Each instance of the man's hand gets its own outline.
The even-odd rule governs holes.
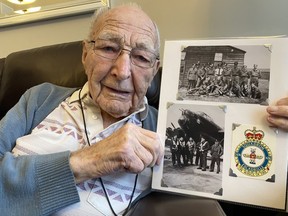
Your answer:
[[[71,168],[78,183],[91,178],[96,178],[120,171],[125,171],[133,173],[139,173],[147,167],[152,167],[156,164],[159,165],[162,159],[164,151],[159,135],[151,131],[142,128],[130,123],[128,123],[105,139],[95,144],[75,152],[71,153],[70,162]]]
[[[277,102],[274,106],[269,106],[267,109],[268,115],[267,120],[270,125],[270,126],[280,128],[285,130],[288,131],[288,97],[284,98],[283,98],[278,101]]]

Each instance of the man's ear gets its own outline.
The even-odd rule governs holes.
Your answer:
[[[158,71],[160,67],[160,60],[157,60],[154,73],[153,76],[155,76],[155,75]]]
[[[88,54],[88,42],[85,40],[83,40],[82,43],[82,63],[84,66],[85,68],[85,64],[86,58]]]

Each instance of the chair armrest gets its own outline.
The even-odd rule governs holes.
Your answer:
[[[129,216],[190,216],[225,216],[225,214],[217,200],[213,200],[204,198],[183,196],[165,193],[153,192],[148,195],[139,201],[130,211]]]

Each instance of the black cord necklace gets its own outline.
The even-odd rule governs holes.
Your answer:
[[[81,98],[81,95],[82,87],[79,91],[78,97],[80,105],[82,116],[84,128],[84,130],[88,145],[91,146],[90,141],[88,135],[87,128],[84,111]],[[125,216],[128,212],[130,210],[134,194],[136,189],[138,177],[138,174],[136,174],[135,177],[134,184],[130,199],[127,207],[122,215]],[[111,203],[105,187],[103,181],[101,177],[99,177],[100,182],[106,198],[109,206],[114,216],[118,216],[117,215],[114,210]]]

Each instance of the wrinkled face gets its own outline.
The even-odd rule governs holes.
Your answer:
[[[136,8],[127,6],[123,6],[111,10],[106,14],[100,18],[94,26],[93,37],[90,39],[96,42],[92,44],[86,41],[84,42],[82,60],[88,79],[90,94],[95,103],[97,103],[104,112],[115,118],[120,118],[128,115],[136,110],[142,105],[145,94],[155,74],[159,67],[159,60],[156,61],[153,67],[149,68],[145,68],[139,67],[131,63],[130,51],[135,48],[148,51],[156,54],[156,35],[155,28],[149,17],[140,10]],[[115,43],[119,47],[123,48],[118,57],[113,60],[97,55],[95,47],[99,45],[106,52],[114,52],[114,47]],[[133,58],[142,61],[142,56],[137,55]],[[106,46],[106,42],[112,42],[113,47]],[[103,41],[105,42],[105,47],[101,46]]]

